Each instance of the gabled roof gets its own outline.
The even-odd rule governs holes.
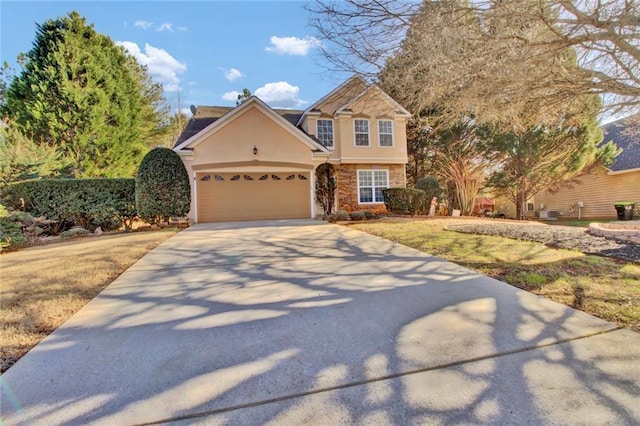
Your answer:
[[[339,108],[336,113],[344,112],[351,109],[352,105],[368,93],[374,91],[387,101],[388,104],[394,108],[396,113],[402,116],[411,117],[411,113],[410,113],[390,96],[376,85],[372,84],[362,92],[353,98],[346,104]]]
[[[631,129],[632,123],[627,119],[622,119],[605,125],[603,129],[605,134],[604,142],[612,140],[618,148],[622,148],[622,152],[615,160],[614,164],[608,167],[611,171],[617,172],[634,169],[640,169],[640,128],[636,129]]]
[[[304,116],[309,113],[330,98],[351,84],[355,81],[358,81],[366,85],[370,84],[368,82],[358,75],[354,75],[348,79],[343,83],[317,101],[315,102],[306,109],[305,109],[303,113],[296,124],[300,125]]]
[[[256,96],[252,96],[240,105],[234,108],[230,107],[204,107],[201,114],[190,128],[188,127],[178,139],[179,142],[173,148],[174,151],[193,148],[207,137],[216,132],[230,122],[244,111],[252,107],[255,107],[261,110],[269,117],[282,126],[282,128],[288,132],[310,148],[314,153],[329,153],[329,151],[324,147],[314,138],[310,136],[301,129],[292,124],[297,121],[300,111],[282,110],[276,111],[270,107]],[[211,114],[213,117],[202,117],[207,114]],[[194,116],[198,116],[198,110]],[[197,132],[194,130],[200,128]],[[205,124],[208,120],[209,124]]]
[[[188,122],[185,128],[174,143],[174,147],[176,147],[195,135],[237,107],[215,106],[198,106],[195,113]],[[303,111],[299,110],[273,109],[276,113],[280,115],[293,125],[295,126],[298,120],[302,115]]]

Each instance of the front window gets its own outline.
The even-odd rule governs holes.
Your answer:
[[[330,148],[334,148],[333,124],[333,120],[327,120],[323,119],[321,120],[317,120],[317,137],[321,144],[325,147]]]
[[[369,120],[365,119],[355,119],[354,122],[355,144],[357,146],[369,146]]]
[[[393,121],[389,120],[379,120],[378,125],[379,145],[382,147],[393,147]]]
[[[388,188],[388,170],[358,170],[358,197],[359,203],[383,203],[384,201],[382,190]]]

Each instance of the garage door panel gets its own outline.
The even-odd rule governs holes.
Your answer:
[[[201,173],[197,174],[198,218],[199,222],[272,219],[310,218],[310,177],[308,172],[286,172],[282,173]]]

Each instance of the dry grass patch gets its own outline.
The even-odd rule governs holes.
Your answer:
[[[464,234],[443,230],[444,226],[453,222],[446,219],[426,220],[390,220],[352,225],[352,227],[432,254],[531,292],[640,332],[640,265],[586,254],[575,251],[549,248],[539,243],[485,235]],[[463,223],[459,220],[452,223]]]
[[[84,238],[63,243],[41,247],[37,247],[0,255],[0,273],[2,280],[0,291],[0,343],[0,370],[4,372],[29,350],[69,318],[143,255],[176,233],[175,229]]]

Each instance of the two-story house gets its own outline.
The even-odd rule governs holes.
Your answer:
[[[189,216],[193,222],[302,218],[312,218],[323,211],[315,202],[315,170],[318,165],[328,162],[334,166],[337,186],[336,209],[384,211],[382,188],[406,186],[405,166],[407,162],[406,123],[410,116],[406,110],[375,85],[371,85],[359,77],[353,77],[304,111],[273,109],[256,97],[252,97],[236,107],[217,107],[199,106],[173,148],[181,157],[190,176],[192,191],[192,204]]]

